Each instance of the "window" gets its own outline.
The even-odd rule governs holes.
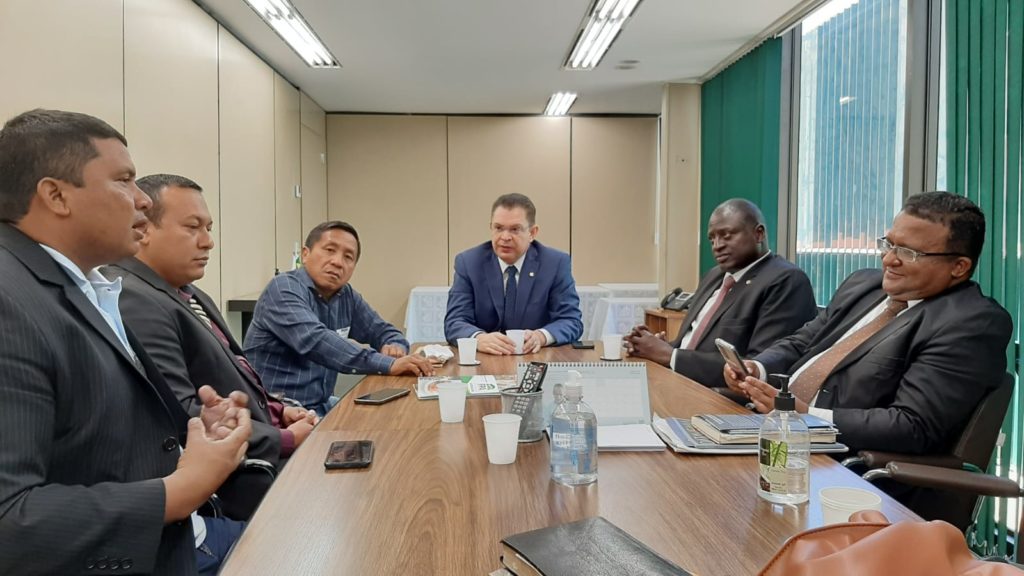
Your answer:
[[[903,199],[903,169],[907,8],[907,0],[832,0],[803,21],[800,43],[799,130],[797,188],[797,239],[796,262],[809,276],[819,305],[827,303],[842,280],[854,270],[881,265],[874,239],[886,232]]]

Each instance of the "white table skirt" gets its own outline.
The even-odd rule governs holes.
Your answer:
[[[622,298],[655,298],[659,296],[657,283],[600,283],[597,285],[611,292],[611,297]]]
[[[644,310],[650,308],[656,308],[659,301],[658,296],[653,297],[631,297],[621,298],[617,297],[601,298],[598,302],[587,338],[591,340],[599,340],[604,334],[626,334],[635,326],[642,323],[644,319]]]
[[[445,342],[444,321],[446,312],[449,288],[445,286],[425,286],[413,288],[410,293],[405,322],[406,339],[411,343],[422,342]]]

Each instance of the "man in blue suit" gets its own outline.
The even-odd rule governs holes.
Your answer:
[[[579,339],[583,330],[579,301],[571,271],[570,255],[534,241],[539,229],[535,223],[536,208],[529,198],[521,194],[505,194],[493,203],[490,228],[492,235],[491,240],[457,255],[455,259],[455,278],[449,294],[445,323],[446,340],[454,344],[458,338],[475,337],[479,352],[502,355],[514,353],[515,347],[511,339],[502,332],[512,329],[526,330],[523,353],[533,353],[545,346],[568,343]]]

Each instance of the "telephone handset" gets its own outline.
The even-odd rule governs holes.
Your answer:
[[[681,287],[676,287],[675,289],[664,297],[661,302],[661,307],[666,310],[681,311],[687,307],[693,295],[692,293],[684,292]]]

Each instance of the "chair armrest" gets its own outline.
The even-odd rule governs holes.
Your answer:
[[[271,463],[261,459],[244,459],[241,463],[237,472],[261,472],[269,476],[272,480],[276,478],[278,472],[276,467]]]
[[[914,455],[868,450],[858,452],[859,462],[869,469],[883,468],[892,461],[955,469],[961,469],[964,463],[961,459],[948,455]],[[850,458],[843,461],[844,465],[854,458]]]
[[[984,496],[1007,497],[1017,497],[1024,496],[1024,490],[1014,481],[986,474],[982,474],[960,470],[903,462],[889,462],[886,467],[888,478],[906,484],[914,486],[960,491]]]

